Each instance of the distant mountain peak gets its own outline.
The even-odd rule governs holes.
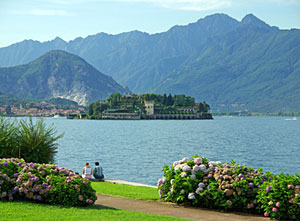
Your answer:
[[[64,55],[69,55],[79,57],[75,55],[67,52],[63,50],[52,50],[50,51],[45,54],[43,55],[45,56],[52,55],[56,54],[54,55],[66,56]]]
[[[48,52],[44,54],[44,55],[37,59],[31,62],[34,62],[39,59],[54,58],[55,58],[55,60],[60,57],[77,57],[83,60],[83,59],[78,56],[67,52],[63,50],[52,50]]]
[[[230,20],[236,20],[226,14],[222,13],[214,13],[216,14],[209,15],[203,18],[199,19],[196,23],[208,21],[215,21]]]
[[[58,41],[65,42],[63,39],[57,36],[53,41]]]
[[[251,25],[256,26],[262,28],[269,29],[272,27],[266,23],[258,18],[254,15],[250,13],[251,14],[247,14],[242,20],[241,23],[245,25]]]

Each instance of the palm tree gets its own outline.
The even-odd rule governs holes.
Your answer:
[[[61,134],[56,136],[57,131],[54,129],[53,125],[47,128],[46,127],[43,119],[40,119],[34,124],[31,117],[29,117],[29,120],[20,120],[19,125],[18,134],[18,138],[19,158],[24,158],[28,162],[46,163],[53,162],[55,153],[56,153],[57,145],[56,141],[64,136]]]

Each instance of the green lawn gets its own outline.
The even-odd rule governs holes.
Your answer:
[[[0,201],[0,221],[9,220],[74,220],[159,220],[183,220],[177,218],[155,215],[144,213],[124,210],[98,206],[80,207],[74,207],[56,206],[26,202],[10,202]],[[93,182],[92,186],[96,191],[97,193],[102,194],[117,196],[136,199],[149,200],[159,200],[157,189],[148,187],[140,187],[128,185],[114,184],[106,182]]]
[[[147,187],[143,187],[127,185],[118,184],[114,184],[107,182],[92,182],[92,186],[94,190],[95,189],[97,193],[101,194],[117,196],[129,198],[139,199],[146,200],[158,200],[159,198],[158,192],[156,188]]]
[[[28,220],[32,221],[39,220],[37,221],[44,220],[83,220],[81,221],[88,220],[182,220],[177,218],[162,216],[130,211],[117,209],[106,207],[95,206],[83,207],[74,207],[54,206],[42,204],[33,203],[29,202],[8,202],[2,201],[0,204],[0,221],[13,220]]]

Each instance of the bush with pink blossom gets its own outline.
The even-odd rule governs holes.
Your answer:
[[[92,188],[89,180],[81,178],[79,175],[74,174],[70,169],[60,168],[53,164],[26,163],[23,159],[9,158],[11,159],[0,159],[0,200],[30,200],[44,203],[65,205],[72,206],[85,206],[91,204],[97,199],[95,192]]]
[[[262,184],[257,196],[257,200],[260,205],[260,211],[265,213],[264,215],[273,219],[296,220],[300,220],[300,175],[278,174],[280,175],[272,175],[272,179],[267,181]]]
[[[183,204],[209,208],[214,208],[229,211],[239,211],[249,213],[258,213],[267,215],[273,218],[281,219],[284,218],[294,219],[296,214],[300,216],[300,201],[299,194],[300,180],[298,175],[288,175],[294,179],[292,183],[291,178],[284,182],[285,187],[289,191],[282,191],[284,188],[279,185],[275,192],[277,193],[272,196],[274,187],[273,182],[277,183],[281,183],[281,179],[286,179],[283,177],[276,176],[268,172],[264,174],[261,169],[255,170],[252,168],[237,164],[233,161],[230,163],[225,163],[210,161],[206,158],[198,156],[194,156],[191,160],[184,159],[179,161],[174,162],[171,166],[163,166],[164,178],[159,180],[158,185],[159,195],[163,200]],[[274,197],[274,205],[266,204],[266,198],[263,196]],[[287,200],[278,200],[282,194],[285,196],[281,198],[289,198],[293,205],[286,206]],[[279,215],[285,209],[286,216]]]

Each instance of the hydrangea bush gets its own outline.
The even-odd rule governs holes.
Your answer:
[[[13,201],[14,200],[31,200],[39,202],[72,206],[85,206],[91,204],[97,199],[95,192],[92,188],[89,180],[81,178],[79,175],[74,174],[70,169],[60,168],[53,164],[26,163],[23,159],[9,158],[11,159],[0,159],[0,199]]]
[[[240,211],[250,213],[261,213],[277,219],[287,217],[279,214],[286,213],[290,219],[296,216],[300,212],[299,201],[299,188],[300,183],[299,176],[295,175],[291,175],[289,179],[281,183],[279,179],[284,179],[287,177],[274,176],[270,173],[263,174],[262,169],[256,170],[252,168],[237,164],[233,161],[230,163],[225,163],[210,161],[206,158],[198,156],[194,156],[190,161],[187,157],[175,162],[170,166],[163,166],[164,177],[158,180],[158,189],[160,197],[164,200],[176,203],[182,203],[195,206],[210,208],[222,209],[228,211]],[[265,193],[264,189],[266,189],[265,185],[270,183],[275,183],[279,185],[271,185],[279,199],[280,195],[289,193],[286,197],[293,200],[293,206],[286,204],[287,200],[283,201],[274,198],[274,201],[282,203],[275,209],[265,202],[272,196],[268,196],[271,192]],[[294,193],[290,187],[289,192],[282,191],[283,185],[293,185]]]
[[[300,175],[278,174],[280,175],[274,175],[270,181],[264,182],[259,191],[257,196],[260,207],[260,212],[264,213],[265,216],[277,219],[282,219],[286,220],[287,219],[300,220]]]

